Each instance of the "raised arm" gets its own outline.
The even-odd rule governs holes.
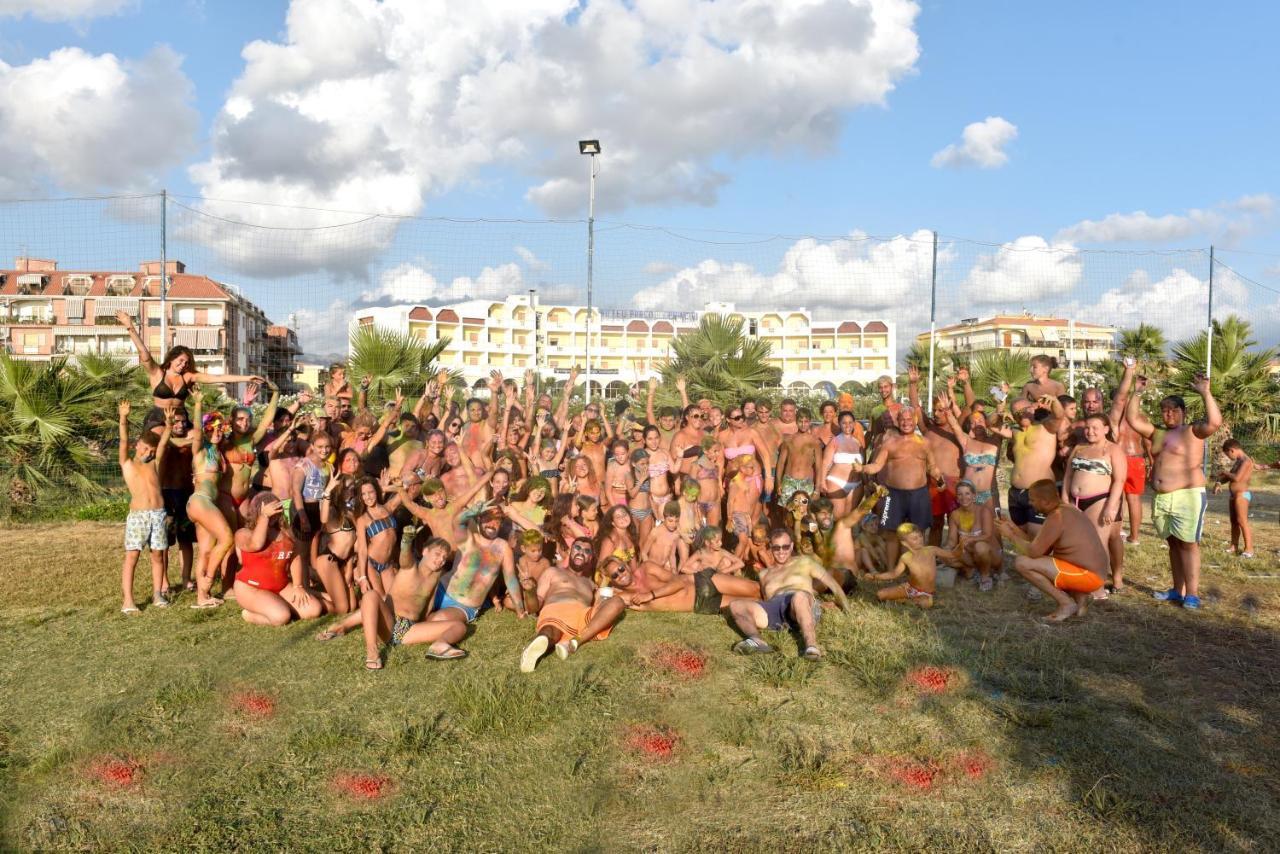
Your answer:
[[[487,384],[490,392],[489,403],[487,409],[486,422],[490,430],[497,430],[498,423],[499,394],[502,390],[503,380],[502,374],[495,369],[490,372],[490,378]]]
[[[1208,378],[1198,374],[1191,385],[1201,396],[1204,402],[1206,416],[1204,420],[1196,422],[1192,428],[1194,435],[1201,439],[1205,439],[1217,432],[1222,424],[1222,416],[1218,405],[1212,394]]]
[[[1130,396],[1125,408],[1125,418],[1130,427],[1143,438],[1151,438],[1156,433],[1156,428],[1141,410],[1141,399],[1146,383],[1140,379],[1135,384],[1134,393]]]
[[[147,373],[149,378],[154,380],[156,374],[160,373],[161,369],[154,359],[149,349],[135,327],[129,315],[122,310],[115,312],[115,318],[126,330],[138,354],[140,364]]]
[[[654,407],[654,402],[658,380],[651,377],[648,382],[646,401],[646,416],[648,424],[657,424],[657,420]]]
[[[118,459],[122,471],[126,469],[129,461],[128,450],[129,441],[128,432],[128,418],[131,408],[130,403],[126,400],[121,400],[118,405],[119,438]]]
[[[448,505],[448,514],[451,522],[459,517],[465,509],[471,505],[475,498],[487,485],[494,475],[497,469],[493,468],[485,471],[481,477],[475,481],[471,487],[457,498],[452,504]]]
[[[682,410],[690,405],[687,389],[687,383],[686,378],[682,375],[676,376],[676,385],[681,401]],[[657,423],[655,421],[650,423]]]
[[[962,385],[965,402],[963,412],[971,412],[976,402],[976,396],[971,383],[970,373],[968,367],[962,367],[958,369],[956,376],[957,381]]]
[[[167,450],[170,444],[174,417],[174,412],[166,409],[164,425],[157,445],[155,461],[157,469],[164,458]]]
[[[279,388],[272,383],[267,383],[271,391],[271,397],[257,427],[252,436],[252,441],[255,446],[262,440],[268,430],[272,427],[278,406],[280,394]]]
[[[192,428],[190,434],[193,459],[202,448],[204,441],[204,430],[202,420],[203,393],[198,386],[193,388],[190,396],[193,402]]]
[[[575,364],[571,369],[567,380],[563,387],[559,402],[553,416],[553,421],[559,431],[564,432],[568,418],[568,412],[572,395],[579,373],[579,368]]]
[[[909,365],[908,370],[908,390],[909,404],[918,414],[924,414],[920,404],[919,392],[920,374],[918,367],[914,365]]]

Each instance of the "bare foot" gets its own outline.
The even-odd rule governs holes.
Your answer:
[[[1060,623],[1071,617],[1076,615],[1080,609],[1074,601],[1060,606],[1054,613],[1046,617],[1045,620],[1052,623]]]
[[[1090,595],[1082,594],[1075,594],[1073,597],[1078,608],[1076,615],[1078,617],[1082,617],[1086,615],[1090,599]]]

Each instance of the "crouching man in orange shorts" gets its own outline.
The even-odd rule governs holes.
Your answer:
[[[999,519],[997,524],[1001,533],[1012,541],[1021,554],[1015,560],[1014,569],[1034,586],[1054,599],[1059,608],[1046,620],[1056,623],[1085,614],[1090,594],[1103,586],[1103,577],[1109,573],[1108,553],[1099,536],[1096,527],[1081,510],[1061,502],[1056,484],[1050,479],[1042,479],[1032,484],[1029,490],[1029,500],[1036,512],[1045,516],[1045,522],[1033,539],[1006,518]]]
[[[569,568],[549,567],[539,578],[536,591],[539,604],[536,636],[521,654],[520,672],[532,673],[539,659],[554,645],[558,658],[565,659],[589,640],[606,638],[626,608],[626,604],[608,588],[597,589],[591,578],[595,562],[594,550],[589,539],[579,537],[571,544]]]

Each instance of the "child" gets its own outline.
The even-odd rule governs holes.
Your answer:
[[[755,574],[776,564],[769,547],[768,536],[769,530],[766,524],[758,523],[751,528],[750,540],[745,557],[745,562],[747,574],[755,573]]]
[[[144,431],[136,443],[132,460],[128,454],[128,418],[131,408],[128,401],[121,401],[118,406],[119,426],[119,462],[125,483],[131,495],[124,539],[125,552],[122,567],[122,614],[129,615],[140,613],[133,599],[134,572],[142,549],[149,545],[153,585],[152,604],[160,609],[171,604],[164,593],[166,585],[164,555],[167,551],[166,516],[160,485],[158,466],[170,438],[174,416],[172,411],[166,412],[163,431],[158,438],[152,431]]]
[[[970,481],[961,479],[957,484],[955,491],[958,506],[949,514],[947,547],[954,551],[958,559],[953,562],[957,570],[965,577],[971,576],[976,569],[980,591],[987,592],[993,589],[992,574],[1001,568],[1003,556],[1000,540],[995,530],[994,512],[990,504],[977,504],[974,484]]]
[[[700,487],[696,481],[690,479],[685,481],[679,497],[680,516],[678,528],[681,539],[685,545],[691,549],[698,532],[706,523],[705,517],[699,505]]]
[[[741,576],[744,565],[743,560],[723,549],[723,530],[716,526],[707,525],[700,530],[695,541],[696,551],[679,569],[682,574],[695,575],[704,570],[710,569],[716,572]]]
[[[1223,451],[1233,463],[1230,470],[1219,474],[1212,490],[1216,496],[1223,484],[1229,484],[1229,510],[1232,546],[1235,553],[1244,558],[1254,558],[1252,534],[1248,513],[1251,501],[1250,481],[1255,465],[1251,457],[1246,454],[1238,440],[1232,438],[1224,442]],[[1239,541],[1243,538],[1243,550],[1240,549]]]
[[[516,572],[519,579],[526,611],[531,614],[537,614],[539,609],[536,591],[539,580],[544,572],[550,567],[550,563],[543,554],[546,539],[538,529],[531,529],[523,532],[519,538],[519,554],[516,564]],[[508,604],[512,609],[517,607],[513,598]]]
[[[737,539],[734,551],[739,558],[743,558],[750,542],[749,537],[751,527],[760,516],[761,496],[763,489],[763,479],[759,473],[754,455],[740,456],[738,472],[729,480],[727,495],[727,508],[730,526]]]
[[[672,573],[676,572],[679,566],[688,560],[690,547],[683,539],[680,532],[681,506],[678,501],[668,501],[662,509],[662,524],[652,529],[643,541],[641,552],[641,559],[655,564]]]
[[[880,601],[907,600],[922,608],[932,608],[936,588],[935,579],[937,559],[941,557],[955,559],[955,554],[937,547],[926,546],[921,530],[914,523],[904,522],[896,530],[903,551],[894,569],[890,572],[871,574],[868,578],[879,580],[892,580],[907,572],[908,582],[879,590],[877,594]]]

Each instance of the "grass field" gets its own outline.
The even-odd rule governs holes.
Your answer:
[[[1205,610],[1195,615],[1151,600],[1147,592],[1167,585],[1167,552],[1150,536],[1129,554],[1131,591],[1058,628],[1041,623],[1048,604],[1027,602],[1019,582],[985,596],[969,586],[945,592],[933,612],[878,605],[861,590],[850,615],[828,612],[819,632],[829,658],[816,666],[797,659],[795,644],[780,637],[784,654],[746,659],[728,652],[737,635],[713,616],[631,615],[606,642],[590,645],[569,661],[546,660],[530,677],[517,672],[517,656],[533,629],[510,614],[483,616],[460,663],[428,663],[420,650],[396,650],[383,673],[364,672],[359,638],[314,642],[315,623],[267,630],[244,625],[234,604],[210,613],[178,607],[126,619],[117,613],[120,526],[89,521],[0,529],[0,755],[0,846],[18,850],[400,850],[428,846],[446,850],[757,851],[785,850],[1270,851],[1280,849],[1280,678],[1280,580],[1248,576],[1278,573],[1275,505],[1259,501],[1259,561],[1238,561],[1223,549],[1222,499],[1215,499],[1206,548]]]

